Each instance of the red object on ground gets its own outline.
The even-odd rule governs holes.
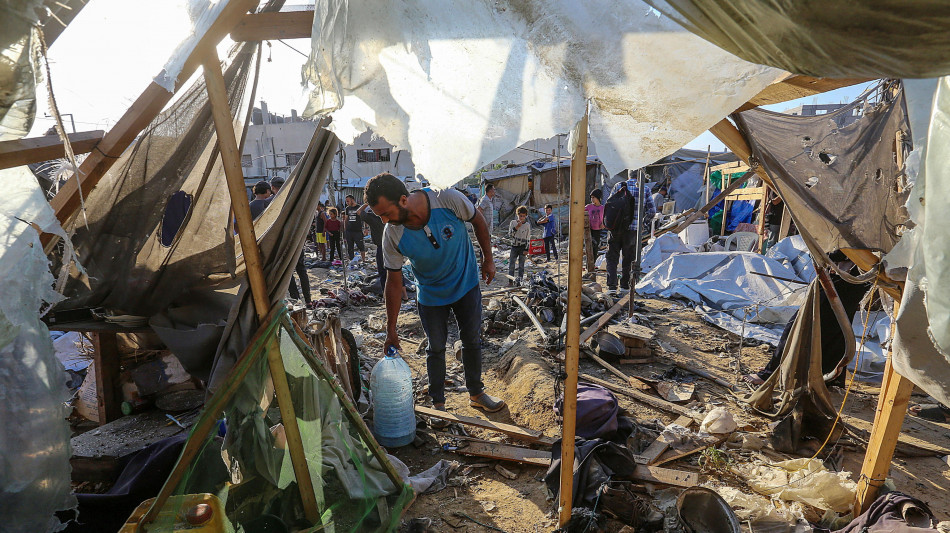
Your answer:
[[[545,247],[543,239],[533,239],[529,241],[528,255],[539,255],[545,253]]]

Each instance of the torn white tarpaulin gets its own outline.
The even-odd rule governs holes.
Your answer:
[[[950,147],[950,78],[945,77],[938,80],[905,80],[907,104],[915,149],[907,159],[905,172],[914,187],[907,201],[908,214],[916,227],[905,232],[898,244],[884,259],[888,274],[898,278],[907,275],[896,323],[892,360],[895,370],[945,405],[950,405],[950,319],[950,291],[946,290],[950,275],[950,257],[945,253],[950,245],[950,211],[947,207],[947,196],[950,192],[950,172],[945,163]]]
[[[0,245],[0,284],[3,288],[0,304],[0,427],[5,428],[0,434],[0,513],[5,531],[47,531],[59,528],[54,512],[75,506],[75,499],[71,494],[69,456],[69,431],[64,404],[68,399],[65,371],[55,356],[48,328],[39,320],[42,306],[59,301],[62,296],[53,290],[54,280],[36,228],[66,238],[36,179],[26,166],[0,170],[0,235],[4,236]]]
[[[346,143],[369,128],[397,147],[410,150],[417,170],[435,186],[447,187],[524,142],[569,131],[583,115],[588,98],[591,103],[590,134],[609,173],[639,167],[675,151],[778,79],[783,72],[743,61],[689,33],[639,0],[579,3],[572,0],[444,1],[403,0],[395,3],[343,0],[316,0],[311,59],[303,73],[315,86],[306,114],[333,112],[332,130]]]
[[[784,326],[801,304],[807,284],[812,278],[802,278],[791,266],[799,259],[784,257],[777,253],[772,258],[749,252],[701,252],[674,254],[644,276],[636,287],[638,295],[684,299],[695,305],[695,310],[706,320],[734,333],[776,345],[781,335]],[[754,275],[752,271],[797,281],[790,282],[772,277]],[[781,248],[795,250],[794,246]]]

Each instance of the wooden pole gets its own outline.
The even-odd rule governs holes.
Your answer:
[[[746,182],[751,175],[747,173],[731,182],[728,187],[698,210],[688,216],[683,220],[674,226],[666,228],[656,231],[655,235],[658,236],[670,232],[678,232],[683,230],[721,201],[729,194]]]
[[[582,259],[584,200],[586,177],[588,115],[587,112],[577,125],[577,145],[572,158],[571,169],[568,284],[567,325],[565,347],[565,370],[567,376],[564,385],[563,418],[559,500],[559,521],[562,528],[570,520],[572,508],[574,445],[576,425],[577,395],[580,327]]]
[[[255,235],[252,218],[246,194],[241,163],[241,156],[235,136],[225,83],[216,50],[210,47],[203,60],[204,73],[220,151],[244,257],[245,265],[255,309],[262,324],[270,309],[270,301],[264,276],[260,251]],[[312,523],[319,523],[320,516],[301,438],[284,366],[278,347],[272,342],[267,351],[268,363],[286,436],[292,463],[306,517]]]
[[[727,197],[723,202],[724,203],[723,208],[721,223],[721,236],[725,236],[728,216],[728,212],[730,207],[730,201]],[[731,181],[731,174],[727,174],[723,171],[721,184],[724,191],[728,186],[727,182]]]
[[[767,205],[769,201],[769,186],[763,182],[762,191],[762,197],[760,203],[760,208],[758,228],[759,240],[759,253],[764,253],[765,231],[765,216]]]
[[[857,485],[854,515],[862,514],[875,499],[888,474],[914,385],[911,381],[895,372],[892,365],[893,350],[887,360],[878,404],[860,476]],[[894,314],[896,318],[900,303],[899,299],[895,304]],[[892,339],[897,325],[892,321],[891,337]]]

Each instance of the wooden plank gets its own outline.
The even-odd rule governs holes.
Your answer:
[[[511,461],[530,465],[546,467],[550,466],[551,458],[551,452],[542,450],[536,450],[508,445],[507,444],[483,442],[471,442],[465,447],[454,451],[463,455],[482,457],[506,461]]]
[[[580,335],[579,342],[582,344],[588,340],[608,322],[626,305],[630,298],[630,294],[629,292],[619,300],[594,323],[590,326]]]
[[[664,411],[686,416],[692,417],[691,411],[687,408],[683,406],[674,404],[665,400],[640,391],[621,386],[616,385],[607,381],[585,374],[579,376],[585,381],[605,387],[612,391],[632,398]]]
[[[819,78],[789,74],[785,78],[766,87],[736,111],[744,111],[759,106],[780,103],[830,91],[849,86],[868,82],[874,80],[869,78],[846,78],[842,79],[826,78]]]
[[[749,167],[747,164],[741,161],[735,161],[714,166],[710,168],[710,172],[717,171],[721,172],[723,174],[730,174],[749,171]]]
[[[573,478],[575,453],[574,448],[576,430],[577,396],[581,331],[580,327],[582,296],[582,265],[585,206],[585,196],[587,176],[588,130],[588,112],[577,123],[577,143],[571,159],[570,188],[568,278],[567,295],[565,353],[565,377],[563,385],[563,409],[561,463],[559,490],[559,521],[562,527],[566,526],[572,515]]]
[[[692,365],[673,360],[670,361],[677,367],[697,375],[714,382],[730,390],[735,390],[735,385],[704,370],[698,368]]]
[[[108,331],[98,331],[90,334],[94,349],[94,358],[99,425],[103,425],[121,417],[121,394],[119,388],[120,356],[118,352],[116,332]]]
[[[625,359],[621,359],[617,362],[622,365],[627,364],[631,364],[635,365],[640,364],[646,364],[655,362],[655,360],[652,356],[648,358]]]
[[[635,348],[631,347],[626,347],[624,356],[631,359],[621,359],[621,361],[638,359],[642,358],[644,361],[648,361],[652,360],[653,353],[652,348],[648,347],[639,347]],[[621,362],[620,364],[626,364]]]
[[[718,437],[716,441],[704,444],[698,445],[690,449],[681,451],[671,451],[666,453],[655,461],[652,465],[660,466],[682,458],[687,457],[696,453],[701,452],[712,446],[720,444],[726,440],[727,436],[723,434],[723,436]]]
[[[611,325],[608,329],[609,332],[624,338],[635,339],[641,341],[649,341],[653,339],[656,333],[650,328],[637,324],[622,323],[624,324]]]
[[[59,221],[64,224],[80,207],[80,187],[84,198],[92,189],[136,138],[151,122],[174,96],[174,92],[170,92],[153,81],[148,86],[103,138],[80,166],[78,180],[74,177],[65,182],[56,196],[50,200]],[[258,0],[231,0],[199,41],[194,51],[185,62],[175,87],[176,93],[196,70],[206,49],[213,48],[241,19],[247,12],[258,5]],[[51,242],[52,236],[44,236],[44,248]]]
[[[765,253],[764,247],[765,237],[765,216],[767,207],[769,200],[769,187],[766,185],[762,185],[762,195],[760,200],[759,213],[759,217],[757,229],[759,236],[758,249],[759,253]]]
[[[591,351],[587,349],[587,355],[617,377],[625,381],[630,385],[641,390],[651,390],[651,387],[639,379],[627,375],[598,356]]]
[[[309,6],[308,10],[247,14],[233,29],[230,34],[231,39],[235,41],[254,41],[301,38],[311,39],[314,17],[313,6]]]
[[[638,465],[635,471],[631,477],[637,480],[663,484],[681,487],[690,487],[698,485],[700,481],[700,477],[699,473],[693,472],[689,472],[654,466]]]
[[[673,444],[673,439],[667,438],[666,434],[662,432],[637,458],[638,462],[643,461],[643,464],[651,465]],[[685,427],[689,427],[694,420],[689,416],[681,415],[672,423]]]
[[[58,135],[47,135],[47,136],[0,141],[0,169],[8,168],[65,157],[65,149],[64,144]],[[100,130],[67,134],[68,139],[75,154],[90,152],[104,136],[104,131]]]
[[[422,415],[498,432],[522,441],[549,445],[554,443],[555,439],[543,436],[541,432],[520,427],[514,425],[496,422],[484,419],[455,414],[422,406],[415,406],[415,412]]]

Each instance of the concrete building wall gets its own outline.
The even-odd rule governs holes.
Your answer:
[[[570,159],[567,143],[567,134],[546,139],[539,139],[527,142],[510,151],[492,162],[487,166],[492,167],[498,164],[509,165],[522,165],[535,160],[543,158],[551,159],[553,154],[555,158],[559,155],[563,159]],[[589,156],[597,156],[596,147],[593,142],[589,142]]]

